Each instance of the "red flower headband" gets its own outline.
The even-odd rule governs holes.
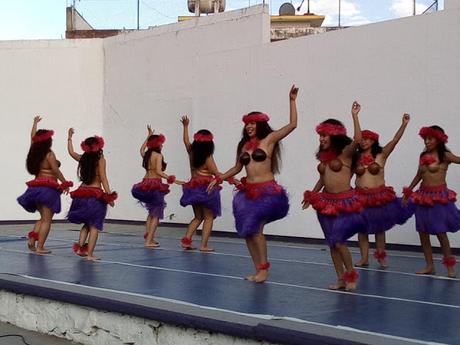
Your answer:
[[[86,153],[98,152],[100,150],[104,147],[104,139],[101,137],[95,135],[94,137],[96,140],[96,142],[90,145],[86,144],[85,141],[82,141],[80,147],[81,145],[81,149]]]
[[[47,131],[43,133],[38,135],[36,133],[32,138],[32,142],[35,143],[36,143],[48,140],[49,139],[54,135],[54,131],[52,130],[45,130]]]
[[[159,136],[148,140],[147,144],[147,148],[152,149],[158,147],[164,143],[166,139],[164,135],[162,134],[159,135]]]
[[[269,116],[267,114],[263,113],[252,113],[254,114],[249,114],[245,115],[242,117],[242,121],[246,124],[250,123],[251,122],[266,122],[270,120]]]
[[[319,134],[325,134],[330,136],[335,135],[345,135],[347,134],[346,129],[344,126],[327,123],[322,123],[316,127],[316,132]]]
[[[214,138],[212,134],[205,134],[195,133],[193,138],[194,138],[195,141],[200,142],[209,142],[213,140]]]
[[[429,127],[422,127],[419,132],[419,135],[424,139],[429,136],[431,136],[437,139],[441,142],[446,143],[448,142],[448,136],[440,130]]]
[[[362,138],[377,141],[379,140],[379,134],[378,134],[375,132],[368,130],[363,130],[362,133]]]

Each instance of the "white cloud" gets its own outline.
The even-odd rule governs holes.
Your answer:
[[[392,0],[392,3],[390,7],[390,10],[395,16],[400,17],[410,16],[413,15],[413,7],[414,1],[412,0]],[[424,4],[416,2],[416,13],[419,14],[426,10],[427,6]]]
[[[337,25],[339,11],[338,0],[310,0],[310,11],[316,14],[322,15],[326,15],[323,25],[328,26]],[[341,21],[342,25],[360,25],[372,22],[362,14],[355,0],[341,0]],[[307,11],[307,0],[305,1],[299,13],[303,13]],[[295,7],[297,8],[302,1],[296,1]]]

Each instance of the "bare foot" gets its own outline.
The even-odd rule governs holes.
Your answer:
[[[417,272],[416,273],[416,274],[425,275],[434,275],[435,273],[434,267],[430,266],[428,266],[423,269]]]
[[[341,279],[339,280],[338,280],[336,284],[332,284],[328,286],[328,289],[333,290],[338,290],[345,289],[346,286],[344,281]]]
[[[91,261],[96,261],[101,259],[100,257],[94,256],[89,256],[89,254],[86,258],[86,260]]]
[[[261,270],[254,276],[254,280],[253,281],[257,283],[262,283],[266,281],[268,277],[268,270]]]
[[[347,282],[345,286],[345,290],[348,291],[356,291],[357,287],[357,283],[355,282]]]
[[[52,253],[52,251],[45,248],[40,248],[42,249],[37,248],[35,251],[35,253],[40,254],[48,254]]]
[[[28,249],[31,251],[35,252],[36,250],[35,244],[35,240],[33,239],[29,239],[28,242]]]
[[[87,252],[83,250],[79,249],[75,252],[78,256],[85,257],[83,256],[87,256]]]
[[[379,262],[380,268],[384,269],[388,268],[388,264],[386,260],[384,259],[378,259],[377,261]]]
[[[199,251],[200,250],[202,252],[214,252],[215,250],[213,248],[209,247],[200,247]]]
[[[447,267],[448,275],[446,275],[450,278],[456,278],[456,274],[455,269],[452,265],[452,267]]]
[[[259,271],[256,272],[256,273],[245,277],[244,279],[249,281],[253,281],[255,280],[255,276],[257,275]]]
[[[156,241],[152,240],[152,242],[145,243],[144,246],[150,248],[159,247],[160,245],[160,243]]]
[[[369,265],[368,260],[367,260],[362,259],[353,265],[356,267],[368,267]]]

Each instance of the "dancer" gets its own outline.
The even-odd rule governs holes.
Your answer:
[[[82,183],[79,188],[70,193],[73,200],[69,211],[67,217],[70,222],[78,224],[84,224],[80,232],[79,241],[73,248],[77,255],[84,256],[90,261],[101,259],[93,254],[98,238],[98,232],[103,230],[103,224],[107,211],[107,204],[113,207],[118,194],[111,191],[106,173],[106,161],[103,153],[104,141],[102,137],[96,136],[90,137],[81,142],[81,149],[85,152],[81,155],[74,151],[72,139],[74,132],[73,128],[68,129],[68,151],[71,157],[79,162],[78,167],[78,175]],[[88,244],[85,243],[89,237]]]
[[[180,200],[181,206],[185,207],[189,205],[193,206],[194,217],[188,226],[186,234],[181,240],[181,246],[185,249],[195,249],[192,245],[192,237],[202,222],[203,225],[201,244],[199,250],[203,252],[211,252],[215,250],[208,243],[213,227],[213,222],[216,217],[221,216],[220,186],[208,194],[207,189],[208,184],[216,177],[220,175],[213,158],[214,148],[213,135],[208,129],[202,129],[193,135],[194,141],[190,144],[189,133],[189,120],[187,116],[184,116],[180,119],[183,126],[183,141],[189,157],[191,172],[191,180],[183,185],[183,194]]]
[[[365,232],[360,232],[358,236],[361,255],[361,259],[354,265],[358,267],[368,267],[369,243],[368,234],[375,234],[376,244],[376,250],[373,256],[377,259],[382,269],[388,266],[386,259],[387,254],[385,250],[385,231],[389,230],[396,224],[403,224],[412,216],[407,207],[403,206],[401,198],[397,198],[393,188],[385,185],[385,181],[384,170],[386,161],[400,140],[409,122],[410,118],[409,114],[403,114],[402,123],[392,140],[383,147],[380,146],[378,134],[369,130],[362,130],[362,139],[359,145],[357,154],[354,158],[356,179],[356,191],[364,206],[363,215],[366,221],[366,227]]]
[[[148,248],[158,247],[161,244],[154,239],[155,233],[160,219],[164,218],[164,210],[166,206],[165,195],[169,193],[169,184],[177,182],[174,175],[168,175],[164,172],[167,165],[161,152],[166,139],[164,135],[154,135],[154,132],[148,124],[147,129],[149,134],[141,146],[140,153],[143,159],[142,165],[146,171],[143,180],[133,186],[131,191],[134,198],[138,199],[141,204],[148,210],[148,214],[146,222],[146,231],[144,235],[144,246]],[[168,184],[162,183],[162,178],[166,179]]]
[[[358,232],[363,232],[365,228],[365,221],[361,214],[362,204],[350,184],[352,173],[351,168],[352,158],[361,140],[361,131],[358,117],[361,107],[355,100],[351,110],[354,126],[354,135],[353,140],[346,135],[346,130],[342,123],[335,119],[328,119],[317,126],[316,130],[320,137],[320,145],[316,156],[319,161],[318,170],[320,177],[312,191],[306,191],[304,195],[303,209],[309,208],[310,203],[317,212],[317,216],[325,236],[326,241],[329,246],[332,259],[338,279],[337,283],[329,286],[331,290],[344,289],[351,292],[357,288],[358,273],[353,268],[352,258],[345,241]]]
[[[253,275],[246,277],[246,279],[258,283],[264,282],[268,277],[268,271],[270,267],[267,254],[267,245],[263,230],[265,225],[276,220],[284,218],[287,214],[289,209],[289,201],[285,189],[275,181],[274,174],[279,172],[280,155],[279,142],[293,131],[297,126],[297,113],[296,100],[298,93],[298,88],[293,85],[289,93],[290,119],[289,123],[280,129],[275,131],[268,124],[269,116],[260,112],[251,112],[243,117],[244,126],[241,140],[238,145],[236,164],[219,178],[224,179],[231,178],[240,172],[244,165],[247,176],[242,179],[233,200],[233,211],[237,230],[240,236],[245,237],[246,243],[254,264],[256,271]],[[219,182],[216,178],[210,185],[210,190]]]
[[[417,173],[409,186],[404,188],[403,192],[405,201],[410,200],[415,206],[416,229],[419,235],[426,262],[426,267],[416,273],[421,274],[435,274],[430,235],[436,235],[440,243],[443,259],[443,264],[447,267],[448,277],[456,278],[455,266],[456,258],[452,255],[447,232],[457,232],[460,228],[460,212],[455,205],[456,193],[447,188],[446,179],[447,171],[450,163],[460,164],[460,157],[453,154],[446,147],[448,137],[440,126],[434,125],[421,128],[419,135],[424,139],[425,149],[421,154]],[[415,192],[411,192],[420,181],[420,188]]]
[[[44,246],[49,233],[52,219],[55,214],[61,212],[61,203],[60,196],[62,192],[68,192],[69,187],[74,184],[70,181],[67,182],[59,168],[60,164],[51,148],[54,131],[52,130],[41,129],[37,130],[38,123],[43,119],[39,116],[35,116],[33,122],[31,133],[31,145],[27,156],[26,165],[27,169],[30,174],[35,175],[35,179],[25,183],[28,187],[25,193],[17,198],[18,203],[27,211],[32,213],[38,210],[40,214],[40,219],[36,222],[33,230],[28,233],[28,249],[39,254],[47,254],[52,252]],[[60,185],[57,180],[62,182]]]

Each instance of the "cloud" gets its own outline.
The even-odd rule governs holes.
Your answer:
[[[320,15],[327,14],[323,25],[328,26],[333,25],[337,25],[338,21],[339,8],[337,0],[310,0],[310,11]],[[360,25],[370,23],[371,20],[365,17],[360,10],[356,2],[352,0],[341,0],[341,21],[342,25]],[[307,8],[307,0],[306,0],[299,12],[302,13],[306,12]],[[296,1],[295,7],[297,8],[300,5],[301,1]]]
[[[390,12],[391,12],[397,17],[402,17],[409,16],[413,15],[413,0],[392,0],[392,3],[390,7]],[[422,3],[417,2],[416,5],[416,13],[419,14],[423,12],[427,9],[428,6]]]

